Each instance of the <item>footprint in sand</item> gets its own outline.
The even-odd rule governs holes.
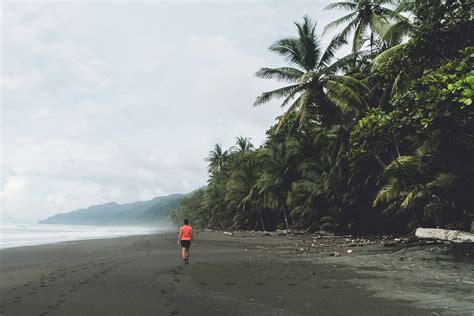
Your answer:
[[[175,311],[177,310],[173,311],[172,310],[171,315],[173,315],[179,314],[179,311]]]
[[[238,285],[236,283],[232,282],[227,282],[226,284],[227,286],[231,286]]]
[[[297,284],[293,283],[289,283],[286,285],[290,286],[294,286]]]
[[[198,285],[204,286],[208,284],[204,282],[200,282],[199,281]]]
[[[265,285],[264,284],[259,282],[255,282],[254,285],[261,286]]]

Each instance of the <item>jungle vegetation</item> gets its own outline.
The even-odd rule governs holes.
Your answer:
[[[440,227],[470,230],[474,215],[474,159],[473,106],[474,90],[473,5],[471,1],[377,0],[345,0],[328,5],[326,10],[343,9],[346,14],[324,28],[339,31],[327,47],[322,47],[315,22],[308,16],[295,23],[295,37],[278,39],[269,50],[281,56],[285,67],[263,67],[255,73],[258,77],[281,82],[281,88],[263,93],[256,98],[254,106],[264,106],[270,100],[279,99],[286,111],[266,133],[266,142],[256,149],[249,138],[237,136],[234,148],[223,148],[217,143],[207,157],[209,176],[208,184],[181,202],[171,216],[178,221],[188,217],[195,226],[204,228],[269,230],[291,228],[360,234],[367,233],[405,233],[419,227]],[[336,51],[344,45],[350,45],[352,53],[336,60]]]

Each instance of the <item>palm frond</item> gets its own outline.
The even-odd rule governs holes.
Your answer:
[[[382,37],[386,32],[389,28],[389,24],[385,18],[377,14],[372,14],[369,22],[371,30],[379,36]]]
[[[355,52],[360,50],[362,46],[363,42],[363,36],[367,28],[367,25],[362,19],[359,24],[357,26],[354,32],[353,40],[353,44],[352,51]]]
[[[419,161],[418,157],[405,155],[406,156],[401,156],[392,161],[389,165],[385,168],[384,173],[389,173],[397,170],[401,167],[404,168],[402,167],[408,168],[406,167],[414,166],[415,167],[419,165]]]
[[[290,67],[281,67],[279,68],[261,68],[256,74],[257,77],[265,79],[275,79],[278,81],[296,82],[304,73],[300,70]]]
[[[373,59],[372,64],[371,71],[375,71],[382,67],[382,66],[387,64],[387,62],[391,60],[400,50],[404,48],[406,44],[399,44],[387,49],[379,54]]]
[[[272,99],[286,97],[290,96],[297,92],[300,86],[300,85],[297,84],[293,85],[281,88],[267,92],[262,93],[256,100],[253,106],[257,106],[268,102],[272,100]]]
[[[355,66],[358,61],[358,60],[362,59],[370,54],[370,51],[366,50],[358,50],[360,51],[353,52],[339,59],[330,65],[325,68],[324,72],[327,73],[335,73],[350,66]]]
[[[295,22],[296,27],[297,26],[299,35],[298,42],[298,50],[299,48],[301,58],[299,64],[302,67],[307,70],[311,70],[315,68],[316,64],[320,57],[321,49],[319,41],[315,34],[316,23],[311,20],[309,16],[305,16],[302,24]]]
[[[319,62],[319,68],[328,67],[333,59],[334,59],[335,52],[343,45],[347,44],[347,42],[345,39],[335,36],[331,41],[327,47],[321,58]]]
[[[352,2],[338,2],[327,5],[324,9],[324,10],[343,9],[348,11],[350,10],[354,10],[357,8],[357,4]]]
[[[328,80],[325,84],[327,91],[328,96],[334,104],[336,104],[344,109],[348,106],[353,105],[359,110],[361,114],[365,113],[365,110],[368,106],[366,101],[364,97],[358,94],[353,90],[347,86],[335,81]]]
[[[299,47],[299,43],[298,39],[294,38],[288,38],[279,40],[269,47],[270,51],[274,52],[284,57],[289,63],[300,65],[303,58]]]
[[[280,119],[276,129],[276,132],[278,132],[283,124],[288,120],[289,116],[293,113],[295,113],[297,108],[300,103],[301,96],[299,96],[285,112],[281,118]],[[299,118],[298,113],[296,118],[295,119],[295,123]],[[284,103],[285,105],[285,102],[290,101],[287,99],[289,98],[285,99]],[[294,124],[293,124],[291,129],[293,128]]]
[[[353,12],[353,13],[348,14],[332,22],[325,26],[325,27],[322,34],[324,35],[327,31],[331,30],[351,20],[352,19],[348,26],[352,24],[351,28],[355,27],[357,16],[357,12]]]
[[[370,90],[365,84],[358,80],[349,76],[333,75],[328,75],[325,80],[326,80],[324,84],[327,85],[326,82],[331,82],[332,86],[336,84],[337,87],[345,87],[352,92],[348,95],[351,99],[351,96],[355,96],[358,97],[352,101],[358,100],[360,105],[361,105],[365,108],[369,106],[366,99],[370,94]],[[341,95],[342,99],[344,96],[342,93]]]
[[[377,192],[372,206],[376,207],[383,203],[389,203],[395,200],[399,197],[400,193],[400,188],[397,186],[393,184],[388,184],[384,186]]]
[[[392,43],[400,43],[403,39],[406,36],[410,35],[413,29],[413,25],[407,19],[405,20],[398,21],[390,26],[383,35],[382,38],[385,42]]]
[[[446,173],[438,173],[435,178],[427,184],[427,187],[433,189],[433,188],[447,190],[451,189],[455,183],[456,179],[457,180],[458,176],[452,174]]]

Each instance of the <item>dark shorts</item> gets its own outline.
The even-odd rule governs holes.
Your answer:
[[[190,240],[181,240],[181,246],[185,248],[190,248],[191,242]]]

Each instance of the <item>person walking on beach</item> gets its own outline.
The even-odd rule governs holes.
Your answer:
[[[184,264],[188,264],[189,256],[189,250],[192,240],[192,228],[189,224],[189,220],[188,219],[184,219],[184,225],[180,227],[180,231],[178,239],[178,245],[182,244],[181,245],[182,249],[182,256]]]

